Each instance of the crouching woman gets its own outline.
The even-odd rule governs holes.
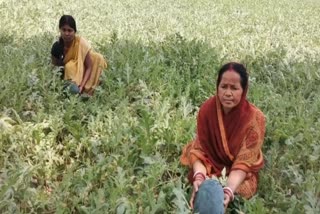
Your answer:
[[[263,143],[265,132],[265,118],[263,113],[255,106],[247,101],[246,97],[248,88],[248,74],[245,67],[241,64],[232,62],[224,65],[219,71],[217,82],[216,95],[205,101],[200,108],[197,118],[197,134],[195,139],[184,147],[181,159],[181,164],[189,166],[189,180],[193,185],[193,191],[191,197],[190,203],[195,213],[205,214],[224,213],[230,202],[234,200],[235,194],[247,199],[251,198],[257,191],[258,179],[259,170],[264,166],[263,155],[261,149]],[[209,178],[219,178],[224,167],[226,169],[227,181],[224,187],[215,179]]]
[[[103,69],[107,68],[107,63],[101,54],[94,52],[88,42],[83,38],[77,35],[76,34],[77,30],[75,21],[73,17],[69,15],[64,15],[60,18],[59,23],[60,37],[58,41],[54,43],[51,50],[52,60],[52,64],[56,66],[63,66],[64,68],[62,71],[62,78],[70,83],[73,87],[75,93],[85,93],[91,95],[99,83],[99,78],[101,74]]]

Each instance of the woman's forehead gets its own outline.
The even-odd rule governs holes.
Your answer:
[[[235,84],[238,83],[240,84],[241,83],[241,79],[240,75],[236,72],[232,70],[230,70],[225,72],[224,72],[222,76],[221,81],[222,82],[226,83],[226,82]]]
[[[66,24],[64,25],[60,28],[69,29],[73,29],[73,28],[69,26],[71,25]]]

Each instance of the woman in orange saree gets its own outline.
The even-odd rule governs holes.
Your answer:
[[[107,63],[101,54],[94,52],[88,42],[83,38],[77,35],[76,23],[73,17],[69,15],[63,15],[60,19],[59,23],[60,37],[59,41],[53,44],[51,52],[52,56],[52,63],[57,66],[64,66],[63,79],[72,82],[75,88],[75,91],[79,93],[85,93],[91,95],[99,83],[99,78],[103,69],[107,68]]]
[[[237,194],[247,199],[251,198],[257,192],[258,176],[258,172],[264,166],[263,155],[261,149],[263,143],[265,132],[265,118],[263,113],[256,107],[247,101],[246,97],[248,86],[248,75],[246,69],[242,64],[231,62],[223,66],[219,71],[217,82],[217,95],[213,96],[203,103],[199,111],[197,119],[197,135],[195,139],[184,147],[181,159],[181,164],[189,166],[189,180],[193,185],[193,191],[190,202],[191,206],[195,212],[204,213],[223,213],[230,201],[234,200],[234,195]],[[224,167],[226,170],[227,180],[225,188],[208,177],[220,177]]]

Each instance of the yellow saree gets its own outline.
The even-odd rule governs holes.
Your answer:
[[[88,42],[80,36],[76,36],[71,46],[66,54],[64,58],[65,69],[64,80],[68,80],[80,85],[84,76],[85,69],[84,62],[87,54],[90,54],[92,65],[91,75],[85,85],[83,92],[91,95],[99,83],[99,78],[101,74],[103,69],[107,68],[107,63],[101,54],[94,52]]]

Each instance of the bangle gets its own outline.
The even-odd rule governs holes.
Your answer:
[[[200,174],[198,174],[194,179],[194,181],[204,181],[205,180],[203,176]]]
[[[224,187],[223,189],[224,193],[229,195],[231,199],[232,202],[234,199],[234,194],[231,188],[229,187]]]
[[[194,181],[197,176],[201,176],[201,179],[202,177],[204,181],[206,178],[205,174],[200,171],[196,171],[193,176],[193,179]]]

